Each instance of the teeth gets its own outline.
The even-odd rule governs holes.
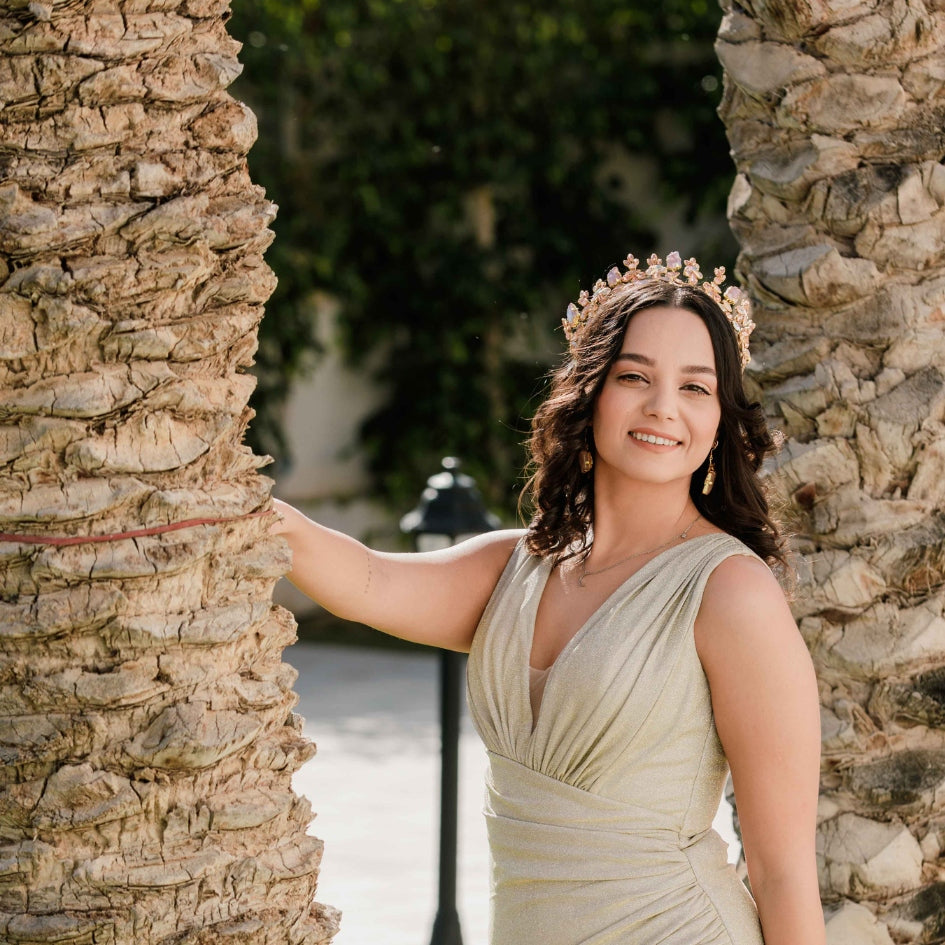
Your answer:
[[[653,435],[633,432],[630,435],[634,438],[649,443],[659,445],[677,445],[678,441],[668,439]]]

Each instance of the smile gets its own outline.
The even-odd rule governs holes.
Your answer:
[[[641,441],[657,445],[673,446],[678,445],[680,441],[669,439],[650,434],[631,432],[630,436],[635,439]]]

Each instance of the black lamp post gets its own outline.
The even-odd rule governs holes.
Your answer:
[[[457,652],[440,650],[440,707],[442,744],[438,904],[430,945],[463,945],[456,903],[458,763],[462,687],[463,655]],[[400,525],[402,531],[413,536],[416,550],[433,550],[450,546],[462,538],[499,528],[501,523],[485,509],[472,477],[459,472],[459,461],[451,456],[442,460],[443,470],[429,478],[417,508],[403,516]]]

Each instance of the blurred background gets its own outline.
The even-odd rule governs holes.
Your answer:
[[[640,257],[676,249],[709,265],[732,265],[737,250],[726,221],[725,202],[734,174],[718,108],[722,74],[712,46],[722,13],[712,0],[241,0],[235,4],[229,32],[243,43],[244,73],[231,90],[257,113],[259,138],[249,158],[253,178],[279,206],[275,241],[266,258],[280,280],[261,327],[251,444],[274,459],[275,493],[317,519],[380,548],[408,547],[398,525],[446,454],[461,457],[490,511],[515,526],[529,420],[565,345],[559,324],[568,302],[631,252]],[[327,844],[319,897],[345,910],[340,945],[380,940],[390,945],[428,939],[436,885],[437,776],[436,671],[434,656],[327,617],[282,581],[276,599],[297,613],[301,641],[286,657],[302,672],[297,688],[319,756],[300,773],[300,787],[320,814],[313,829]],[[481,812],[483,755],[466,719],[463,724],[460,805],[460,905],[467,945],[484,942],[487,887],[485,836]]]
[[[713,41],[722,15],[714,0],[502,0],[239,0],[229,30],[243,44],[244,73],[232,90],[258,115],[259,138],[249,158],[253,178],[279,206],[275,242],[266,257],[280,280],[261,327],[251,441],[258,452],[271,454],[280,496],[377,543],[398,541],[396,524],[446,454],[460,456],[491,509],[513,525],[524,459],[522,444],[549,370],[564,349],[560,321],[567,304],[630,251],[639,257],[676,249],[715,265],[733,263],[736,248],[725,219],[725,201],[734,173],[717,107],[723,91]]]

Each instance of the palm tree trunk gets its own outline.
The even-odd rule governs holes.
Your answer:
[[[290,776],[313,752],[292,712],[294,671],[281,661],[282,649],[295,638],[291,616],[271,605],[271,589],[288,564],[283,541],[268,538],[269,481],[256,472],[263,461],[243,446],[257,325],[274,280],[263,259],[274,209],[248,178],[245,156],[256,135],[253,115],[224,91],[239,71],[237,45],[224,31],[228,0],[144,0],[128,3],[11,0],[0,15],[0,465],[0,938],[16,943],[307,943],[327,942],[337,927],[336,911],[313,903],[321,843],[306,833],[311,807],[291,791]]]
[[[789,440],[771,478],[792,513],[801,578],[793,609],[817,664],[822,696],[823,760],[819,839],[821,890],[828,913],[828,940],[837,945],[945,941],[945,734],[945,514],[945,378],[943,374],[945,290],[945,133],[945,10],[940,3],[906,0],[861,4],[829,0],[728,0],[717,46],[727,77],[722,109],[738,172],[728,208],[742,248],[738,266],[755,299],[758,325],[749,377]]]

